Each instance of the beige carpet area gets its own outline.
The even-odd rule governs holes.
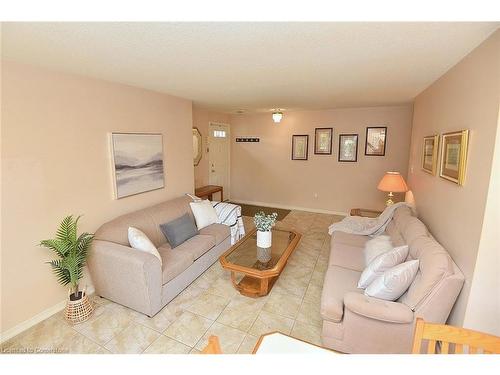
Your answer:
[[[277,220],[281,221],[285,219],[287,215],[292,211],[290,210],[271,207],[260,206],[243,204],[239,203],[234,203],[242,207],[242,215],[244,216],[253,217],[257,212],[262,211],[266,214],[277,213]]]
[[[155,316],[151,318],[122,306],[98,297],[93,297],[96,308],[92,317],[86,322],[73,326],[68,324],[59,313],[33,327],[2,345],[1,349],[3,353],[196,353],[205,346],[210,335],[218,335],[224,353],[251,353],[260,335],[273,331],[279,331],[315,344],[321,345],[320,333],[322,320],[319,313],[321,292],[329,254],[329,237],[326,230],[332,222],[341,220],[341,216],[321,214],[293,210],[279,225],[297,230],[304,235],[300,243],[290,258],[284,270],[268,296],[255,299],[240,295],[232,286],[229,272],[223,270],[218,261]],[[251,217],[244,217],[247,231],[253,225]]]

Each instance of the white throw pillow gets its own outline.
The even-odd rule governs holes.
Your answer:
[[[368,296],[390,301],[395,301],[409,288],[415,277],[419,268],[419,260],[413,260],[398,265],[384,272],[384,274],[376,278],[366,289],[364,294]]]
[[[128,239],[131,247],[138,250],[150,253],[159,259],[161,266],[162,264],[162,259],[157,249],[154,245],[144,233],[138,229],[133,227],[128,227]]]
[[[202,201],[190,202],[190,206],[195,219],[198,230],[199,230],[207,226],[212,224],[217,223],[218,219],[216,211],[209,200],[200,200]]]
[[[372,260],[364,270],[360,277],[358,284],[358,288],[364,289],[373,282],[374,279],[381,275],[386,271],[399,264],[400,264],[407,258],[409,249],[408,250],[408,245],[403,245],[395,248],[379,255]]]
[[[365,265],[367,265],[375,258],[379,255],[383,253],[392,249],[393,247],[392,243],[390,239],[390,236],[386,235],[380,235],[366,242],[364,250],[365,261]]]

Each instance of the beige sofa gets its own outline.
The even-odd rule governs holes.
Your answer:
[[[220,255],[230,247],[230,230],[228,226],[220,224],[213,224],[200,230],[200,234],[191,238],[172,250],[158,226],[188,213],[193,216],[188,202],[192,200],[188,197],[181,197],[145,209],[121,216],[103,225],[97,230],[89,256],[88,265],[96,294],[150,316],[154,315],[208,268],[217,261]],[[144,232],[157,248],[162,258],[162,266],[157,258],[150,254],[130,248],[128,240],[128,226],[134,226]]]
[[[406,293],[395,302],[391,302],[365,296],[362,290],[357,289],[357,282],[365,266],[363,252],[364,244],[370,237],[337,232],[333,233],[331,240],[331,248],[328,267],[325,277],[321,303],[321,314],[323,319],[322,338],[324,346],[347,353],[410,353],[415,321],[418,316],[428,321],[442,323],[446,321],[464,282],[463,275],[444,248],[431,236],[423,223],[411,214],[409,207],[399,207],[386,230],[395,246],[409,244],[408,260],[419,259],[419,270],[415,279]]]

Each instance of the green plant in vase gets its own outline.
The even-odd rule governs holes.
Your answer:
[[[275,224],[277,217],[277,212],[267,215],[262,211],[260,211],[255,214],[254,218],[254,222],[257,230],[257,248],[270,248],[272,244],[272,228]]]
[[[60,284],[64,286],[69,285],[69,300],[66,309],[66,318],[74,323],[87,320],[93,310],[91,305],[85,295],[84,291],[79,291],[79,281],[83,276],[83,269],[85,266],[88,253],[91,244],[94,238],[94,234],[84,232],[78,236],[77,232],[80,215],[76,219],[71,215],[63,219],[53,239],[42,240],[39,245],[52,250],[59,258],[46,262],[49,263]],[[79,316],[75,318],[71,310],[76,308]],[[76,306],[75,303],[80,303],[80,300],[86,306]]]

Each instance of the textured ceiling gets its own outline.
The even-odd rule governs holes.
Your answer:
[[[499,27],[499,23],[2,23],[2,54],[4,58],[164,92],[193,100],[198,105],[227,112],[234,112],[239,109],[251,112],[266,111],[272,108],[295,109],[318,109],[359,106],[370,106],[407,103],[445,72]]]

